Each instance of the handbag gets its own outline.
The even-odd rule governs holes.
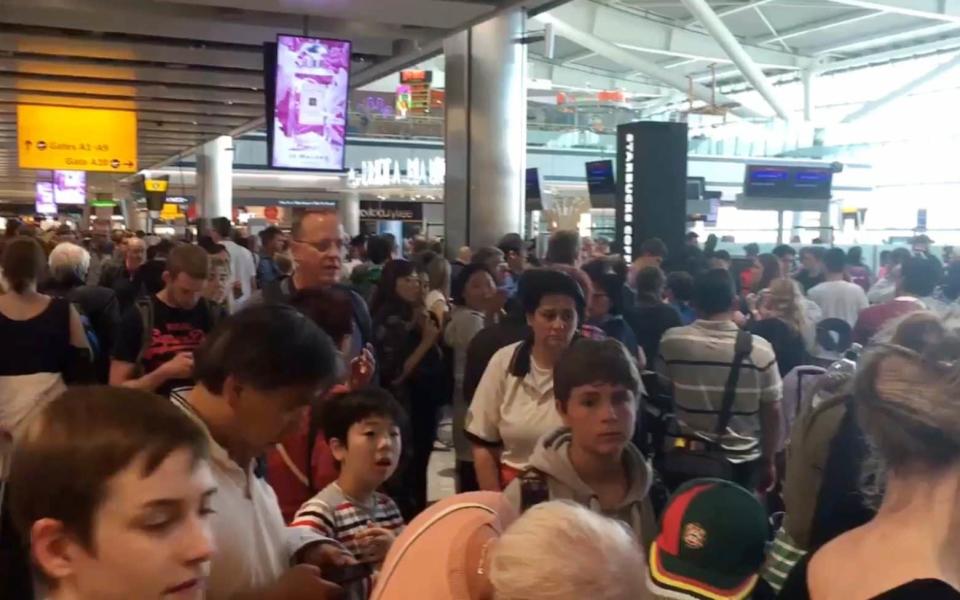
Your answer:
[[[730,422],[743,360],[752,353],[753,339],[751,333],[741,330],[737,334],[733,362],[726,382],[713,440],[682,436],[677,436],[678,446],[667,451],[662,458],[659,469],[668,487],[675,489],[687,481],[698,478],[714,478],[732,481],[734,477],[734,468],[722,447],[721,440]]]

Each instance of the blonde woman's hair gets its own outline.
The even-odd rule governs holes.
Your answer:
[[[800,296],[792,280],[785,278],[778,278],[771,282],[765,293],[764,300],[766,309],[783,321],[798,333],[803,330],[804,316]]]
[[[645,589],[645,557],[633,536],[623,524],[594,513],[579,505],[567,502],[555,501],[541,504],[530,509],[503,534],[493,552],[490,576],[496,600],[638,600]]]
[[[879,346],[867,356],[856,378],[854,389],[858,419],[882,462],[890,469],[915,466],[930,469],[939,469],[957,464],[960,459],[960,330],[945,327],[939,317],[930,313],[915,313],[902,322],[890,343]]]

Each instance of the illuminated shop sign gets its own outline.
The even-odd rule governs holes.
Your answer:
[[[428,160],[413,158],[403,161],[386,158],[366,161],[362,161],[360,169],[350,169],[347,176],[347,185],[351,188],[385,187],[396,186],[442,186],[445,180],[445,159],[441,157],[435,157]]]
[[[405,70],[400,72],[400,79],[402,84],[428,83],[432,83],[432,71],[424,70]]]
[[[618,145],[619,161],[624,171],[621,181],[622,189],[619,195],[622,199],[622,206],[617,206],[617,235],[622,246],[622,253],[627,263],[631,263],[633,259],[634,225],[635,149],[635,134],[628,131],[623,134],[621,141]]]
[[[422,204],[413,202],[385,201],[360,201],[360,218],[363,220],[375,220],[421,222],[423,219],[423,211]]]

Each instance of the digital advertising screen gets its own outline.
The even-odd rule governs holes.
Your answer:
[[[54,215],[58,213],[55,201],[54,190],[54,183],[47,181],[41,181],[36,183],[35,209],[38,214],[43,214]]]
[[[331,171],[343,171],[347,124],[351,42],[345,41],[285,35],[278,35],[272,85],[272,94],[268,94],[271,121],[268,125],[270,166],[274,168]]]
[[[86,173],[82,171],[54,171],[54,199],[57,205],[81,205],[85,204],[86,198]]]

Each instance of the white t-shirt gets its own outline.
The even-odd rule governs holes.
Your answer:
[[[555,406],[552,370],[539,367],[531,357],[531,370],[522,380],[508,372],[516,349],[524,342],[516,342],[497,351],[488,364],[474,394],[466,419],[466,432],[490,444],[502,444],[501,462],[515,469],[524,470],[529,466],[529,460],[540,437],[562,425],[562,420]]]
[[[220,243],[225,247],[230,256],[231,266],[231,277],[228,283],[228,303],[231,314],[236,312],[250,297],[253,292],[252,281],[256,275],[256,265],[252,253],[248,250],[229,240],[225,240]],[[235,280],[240,282],[242,293],[239,298],[234,298],[233,287]]]
[[[869,302],[865,293],[861,287],[853,283],[844,281],[829,281],[817,285],[809,290],[808,297],[818,305],[822,312],[821,321],[826,319],[837,318],[847,322],[851,327],[855,326],[860,312],[869,307]],[[840,358],[839,353],[826,350],[818,344],[812,354],[818,358],[826,360],[834,360]]]
[[[839,318],[854,326],[861,311],[867,308],[869,304],[865,293],[861,287],[853,283],[842,281],[829,281],[820,284],[810,289],[808,295],[823,311],[822,319]]]

